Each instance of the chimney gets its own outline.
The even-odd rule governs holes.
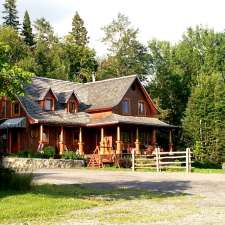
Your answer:
[[[97,81],[95,79],[95,75],[96,74],[92,73],[92,82],[93,82]]]

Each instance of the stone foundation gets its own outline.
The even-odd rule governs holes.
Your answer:
[[[56,169],[61,168],[65,169],[72,168],[77,168],[84,167],[85,165],[85,161],[83,160],[76,160],[56,159],[48,159],[28,158],[4,157],[2,160],[2,163],[3,167],[13,169],[17,171],[32,171],[38,169],[46,168],[47,169]]]

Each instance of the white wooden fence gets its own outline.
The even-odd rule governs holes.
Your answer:
[[[163,152],[160,152],[160,148],[156,148],[154,152],[150,155],[137,155],[135,154],[135,150],[132,151],[132,171],[135,171],[135,169],[144,169],[155,168],[157,172],[159,172],[164,168],[181,169],[185,169],[187,173],[191,172],[191,153],[190,148],[186,148],[186,151]]]

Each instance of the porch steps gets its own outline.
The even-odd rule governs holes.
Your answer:
[[[96,168],[100,168],[103,167],[103,163],[102,162],[99,154],[99,150],[98,146],[97,146],[92,155],[91,156],[91,157],[88,163],[88,167]]]

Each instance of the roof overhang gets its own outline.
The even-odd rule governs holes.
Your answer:
[[[26,128],[26,118],[24,117],[18,117],[20,118],[16,118],[8,119],[0,125],[0,129],[16,128]]]

